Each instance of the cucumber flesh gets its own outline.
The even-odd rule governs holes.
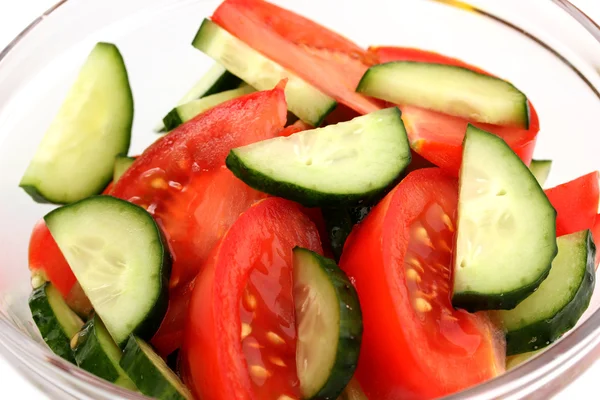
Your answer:
[[[357,294],[348,278],[333,261],[306,249],[296,247],[293,251],[293,261],[294,297],[296,312],[297,342],[296,361],[302,399],[321,399],[326,398],[335,399],[340,395],[352,377],[357,364],[362,336],[362,316]]]
[[[172,110],[164,117],[163,122],[167,130],[172,130],[184,123],[192,119],[201,113],[218,105],[229,100],[254,92],[254,89],[248,85],[245,84],[238,88],[226,91],[191,101],[182,105],[178,106]]]
[[[113,182],[116,183],[120,178],[135,161],[135,158],[131,157],[123,156],[117,156],[115,160],[113,172]]]
[[[543,188],[549,176],[551,170],[552,162],[551,160],[537,160],[533,159],[529,167],[532,173]]]
[[[39,287],[34,289],[29,298],[29,305],[33,319],[43,339],[51,350],[57,355],[74,364],[75,360],[70,344],[71,340],[83,326],[83,322],[68,306],[57,289],[49,283],[44,283]]]
[[[355,118],[350,121],[312,130],[301,131],[288,137],[280,137],[259,142],[232,150],[226,160],[227,167],[239,178],[251,187],[266,193],[296,201],[308,207],[332,207],[355,206],[375,200],[397,181],[405,167],[410,163],[411,155],[405,129],[398,109],[394,107]]]
[[[72,345],[77,365],[81,368],[99,377],[124,388],[132,390],[136,390],[136,386],[118,364],[123,354],[108,332],[99,317],[96,315],[90,319],[72,341]]]
[[[370,67],[364,75],[357,88],[358,92],[396,104],[417,106],[478,122],[517,127],[525,129],[529,128],[529,104],[526,96],[513,85],[498,78],[478,73],[462,67],[424,62],[396,61]]]
[[[498,313],[506,330],[507,350],[507,355],[511,355],[538,350],[554,342],[575,325],[588,306],[595,286],[595,257],[596,249],[590,232],[586,230],[557,238],[559,252],[553,263],[548,278],[540,285],[538,289],[514,309]]]
[[[532,293],[547,276],[557,251],[556,238],[556,212],[538,183],[529,170],[501,138],[469,125],[464,142],[463,159],[460,174],[457,239],[455,257],[452,305],[471,311],[494,309],[512,309]]]
[[[149,345],[142,340],[132,335],[127,342],[120,364],[125,371],[144,395],[155,398],[159,400],[182,400],[186,399],[191,400],[192,397],[188,390],[177,376],[157,354],[152,349]]]
[[[94,196],[76,203],[56,209],[44,217],[49,230],[72,269],[79,283],[116,343],[121,347],[132,332],[149,339],[158,328],[167,309],[167,287],[170,273],[171,259],[167,247],[163,244],[161,232],[151,215],[140,206],[109,196]]]
[[[539,354],[542,350],[535,351],[509,356],[506,359],[506,371],[513,369]]]
[[[367,396],[364,393],[359,383],[356,378],[353,377],[337,400],[368,400]]]
[[[273,88],[283,79],[288,79],[285,91],[288,109],[303,121],[313,126],[319,126],[324,119],[336,107],[336,101],[302,79],[273,61],[267,58],[210,20],[205,19],[202,24],[193,41],[193,46],[208,55],[242,80],[258,90],[268,90]]]
[[[112,178],[115,157],[119,154],[126,154],[129,149],[133,116],[133,99],[123,58],[115,45],[106,43],[98,43],[88,57],[67,97],[43,138],[19,185],[36,201],[63,204],[71,203],[102,192]]]

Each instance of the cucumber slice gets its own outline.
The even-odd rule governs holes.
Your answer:
[[[113,172],[113,182],[117,182],[120,178],[134,162],[136,158],[124,156],[117,156],[115,160]]]
[[[516,368],[516,367],[532,358],[541,352],[543,350],[536,350],[538,351],[534,351],[506,357],[506,371]]]
[[[460,188],[458,208],[458,225],[454,272],[454,286],[452,302],[455,307],[473,311],[493,309],[512,309],[532,293],[548,275],[552,261],[557,253],[556,236],[556,212],[538,183],[529,170],[501,138],[469,125],[465,136],[462,165],[460,175]]]
[[[173,371],[171,371],[164,361],[153,351],[151,347],[142,340],[132,335],[127,342],[120,364],[125,371],[144,395],[155,398],[159,400],[174,400],[193,399],[188,390]]]
[[[335,260],[339,262],[345,242],[354,226],[356,224],[360,223],[368,214],[373,206],[361,206],[363,207],[343,208],[326,208],[322,209],[322,212],[326,228]]]
[[[137,390],[135,385],[119,365],[122,355],[121,351],[108,332],[99,317],[96,314],[92,319],[88,321],[80,332],[74,336],[72,343],[71,343],[77,365],[81,368],[99,377],[124,388],[132,390]]]
[[[367,396],[364,393],[358,381],[354,378],[352,378],[342,393],[337,400],[368,400]]]
[[[48,346],[54,353],[75,365],[75,359],[70,344],[71,340],[83,326],[81,319],[69,308],[58,290],[49,283],[44,283],[39,287],[34,289],[29,298],[29,305],[33,319],[40,332],[41,336]]]
[[[227,167],[239,178],[251,187],[267,193],[296,201],[308,207],[333,207],[352,206],[378,199],[383,192],[397,181],[405,167],[410,163],[411,154],[405,129],[398,109],[394,107],[355,118],[350,121],[312,130],[302,131],[287,137],[280,137],[233,149],[226,160]]]
[[[98,43],[88,57],[67,97],[43,138],[19,185],[36,201],[60,204],[71,203],[103,191],[112,178],[115,157],[119,154],[127,154],[129,148],[133,116],[133,99],[123,58],[115,45],[107,43]]]
[[[296,312],[296,322],[298,338],[296,356],[297,370],[303,399],[333,399],[339,396],[353,376],[358,360],[362,335],[362,316],[357,293],[346,275],[333,261],[306,249],[296,247],[293,251],[293,262],[294,296]]]
[[[498,313],[505,327],[507,344],[507,356],[540,349],[552,343],[573,327],[588,307],[595,285],[595,257],[596,249],[590,232],[586,230],[563,236],[558,238],[558,253],[552,265],[549,276],[539,287],[536,292],[532,294],[514,309]]]
[[[361,80],[357,88],[358,92],[396,104],[417,106],[479,122],[519,127],[525,129],[529,128],[529,108],[527,97],[513,85],[498,78],[478,73],[462,67],[422,62],[396,61],[370,67]]]
[[[50,231],[84,291],[116,343],[121,347],[132,332],[149,339],[158,328],[167,309],[167,285],[169,281],[171,261],[167,246],[163,245],[161,233],[155,221],[147,211],[137,205],[109,196],[94,196],[76,203],[56,209],[44,217]]]
[[[542,187],[543,187],[548,178],[551,170],[552,162],[551,160],[532,160],[529,168],[534,176]]]
[[[288,109],[303,121],[313,126],[319,126],[324,119],[336,107],[336,101],[297,76],[273,61],[267,58],[210,20],[205,19],[202,24],[193,41],[193,46],[205,53],[247,83],[258,90],[265,90],[272,89],[283,79],[288,79],[285,91]]]
[[[193,100],[187,103],[178,106],[172,110],[164,117],[163,122],[167,130],[172,130],[203,112],[229,100],[254,92],[254,89],[248,85],[244,85],[238,88],[211,95],[200,99]]]

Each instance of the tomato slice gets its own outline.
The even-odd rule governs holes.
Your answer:
[[[165,233],[174,259],[171,277],[171,287],[187,284],[193,279],[214,245],[241,213],[256,201],[266,196],[249,187],[237,179],[223,164],[230,149],[277,136],[285,124],[287,112],[283,84],[272,90],[253,93],[224,103],[201,114],[151,145],[132,165],[113,187],[112,195],[130,201],[147,209],[155,218]]]
[[[299,120],[281,130],[278,136],[286,137],[291,135],[295,133],[301,132],[301,131],[313,129],[313,127],[300,120]]]
[[[295,203],[278,198],[268,198],[256,204],[240,216],[220,242],[216,250],[199,275],[192,295],[182,351],[182,370],[184,381],[199,399],[277,399],[285,395],[297,399],[299,393],[295,362],[296,333],[292,292],[292,248],[300,245],[322,254],[317,228]]]
[[[255,49],[342,103],[363,114],[375,111],[380,108],[380,103],[355,92],[358,83],[369,66],[375,64],[376,60],[366,51],[347,39],[304,17],[261,0],[225,0],[213,14],[212,20],[231,33]]]
[[[595,219],[594,223],[591,230],[592,231],[592,235],[596,244],[596,247],[599,248],[600,246],[600,214],[598,214]],[[595,262],[596,260],[596,269],[597,269],[600,263],[600,249],[597,249]]]
[[[492,378],[503,372],[505,348],[504,334],[493,326],[486,314],[472,314],[453,308],[450,301],[452,259],[458,191],[457,181],[435,167],[412,172],[388,194],[352,232],[345,245],[340,265],[354,283],[361,301],[364,328],[361,351],[356,375],[368,399],[424,399],[435,398],[458,391]]]
[[[593,227],[598,212],[600,195],[599,192],[599,173],[596,171],[544,191],[557,212],[556,229],[556,235],[560,236],[569,234]]]
[[[528,166],[531,161],[539,129],[539,119],[536,111],[530,101],[530,126],[528,130],[471,122],[464,119],[413,106],[401,105],[402,115],[412,148],[423,157],[453,175],[457,176],[462,158],[462,144],[468,123],[500,136]],[[431,62],[464,67],[487,75],[491,74],[455,58],[448,57],[440,54],[412,48],[392,47],[370,47],[369,52],[381,62],[400,61],[410,61]]]
[[[48,280],[57,288],[66,300],[71,290],[76,283],[76,279],[70,267],[52,236],[43,219],[41,219],[34,227],[30,238],[28,256],[30,270],[35,273],[43,273]]]

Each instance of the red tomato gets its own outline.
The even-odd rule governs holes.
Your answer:
[[[148,210],[154,216],[166,235],[174,260],[171,278],[171,287],[187,284],[193,279],[215,244],[242,212],[265,195],[249,187],[235,177],[223,164],[230,149],[277,136],[285,124],[287,113],[283,85],[272,90],[253,93],[224,103],[201,114],[151,145],[132,165],[113,187],[112,195],[140,205]]]
[[[368,113],[380,109],[380,103],[355,92],[358,83],[369,66],[376,63],[374,58],[367,52],[347,39],[304,17],[261,0],[225,0],[212,16],[213,21],[258,51],[296,74],[340,102],[361,113]]]
[[[557,212],[556,228],[557,230],[556,235],[561,236],[592,228],[594,224],[598,211],[599,203],[599,173],[595,171],[571,181],[546,190],[545,191],[546,195]]]
[[[361,302],[364,329],[360,356],[356,375],[367,397],[380,400],[393,399],[430,399],[456,392],[492,378],[503,372],[505,348],[503,333],[495,329],[486,314],[472,314],[453,308],[450,301],[452,258],[458,190],[457,181],[436,168],[413,171],[355,228],[346,242],[340,265],[355,285]]]
[[[32,272],[40,272],[44,273],[46,278],[57,288],[65,299],[77,281],[70,267],[52,236],[43,219],[36,223],[30,238],[29,247],[29,267]]]
[[[199,274],[190,305],[182,352],[182,370],[184,381],[197,397],[207,400],[230,399],[277,399],[284,395],[299,398],[298,381],[295,362],[296,340],[295,315],[292,292],[292,248],[298,245],[322,253],[317,228],[295,203],[278,198],[268,198],[256,204],[240,216],[220,242],[217,249]]]
[[[298,132],[302,132],[301,131],[313,129],[313,127],[312,126],[307,124],[300,120],[299,120],[294,123],[286,127],[281,131],[280,130],[279,136],[286,137]]]
[[[460,118],[413,106],[401,105],[402,115],[412,148],[426,159],[453,175],[457,176],[462,158],[462,144],[469,121]],[[539,128],[539,118],[533,106],[530,102],[530,126],[528,130],[471,122],[475,126],[500,136],[527,165],[531,162]],[[461,66],[487,75],[491,74],[457,59],[444,56],[440,54],[411,48],[381,47],[370,47],[369,52],[381,62],[400,61],[404,60],[436,63]]]
[[[594,224],[591,230],[594,241],[597,247],[596,258],[596,268],[597,270],[599,263],[600,265],[600,214],[598,214],[595,219]]]

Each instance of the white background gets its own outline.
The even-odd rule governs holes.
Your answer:
[[[56,2],[56,0],[0,0],[0,49],[5,47],[24,27]],[[0,360],[0,399],[11,399],[18,398],[31,400],[47,398],[12,369],[1,357]],[[594,371],[589,371],[573,386],[555,399],[564,400],[576,398],[581,399],[598,397],[598,393],[595,375],[600,367],[596,366]],[[600,21],[600,0],[571,0],[580,8],[596,21]],[[70,0],[74,1],[85,1],[83,0]]]

